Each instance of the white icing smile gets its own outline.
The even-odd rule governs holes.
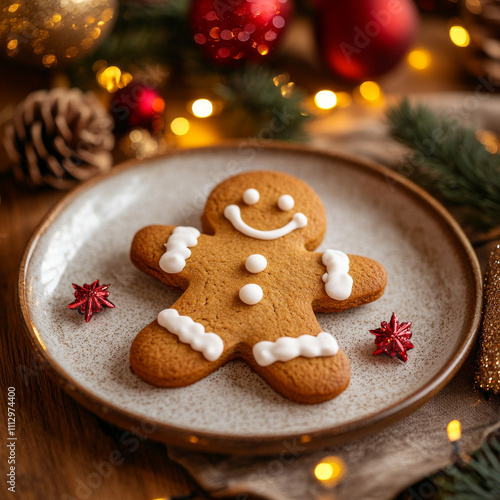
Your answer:
[[[235,229],[245,235],[256,239],[265,240],[272,240],[280,238],[288,234],[297,229],[304,228],[307,224],[307,217],[301,213],[295,213],[290,221],[283,227],[272,230],[259,230],[252,227],[247,224],[242,220],[240,207],[236,205],[228,205],[224,211],[224,215],[231,223]]]

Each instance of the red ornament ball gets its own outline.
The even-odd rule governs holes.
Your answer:
[[[115,128],[117,132],[121,133],[133,128],[143,128],[154,132],[162,129],[164,123],[162,118],[165,107],[165,101],[157,89],[140,82],[133,82],[123,88],[117,91],[114,95],[111,102],[110,110],[115,122]]]
[[[190,22],[194,43],[201,48],[212,62],[221,65],[233,65],[248,59],[258,59],[266,56],[274,50],[288,23],[292,9],[292,0],[193,0],[190,16]]]
[[[350,80],[364,80],[383,74],[395,66],[404,56],[413,43],[417,34],[419,22],[418,12],[412,0],[364,0],[348,1],[332,0],[324,3],[320,11],[319,27],[320,49],[327,65],[338,75]]]

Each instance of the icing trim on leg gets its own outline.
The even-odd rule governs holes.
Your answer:
[[[214,333],[205,331],[205,327],[200,323],[197,323],[188,316],[180,316],[178,312],[174,309],[165,309],[159,313],[157,319],[159,324],[178,337],[180,341],[190,345],[193,350],[201,352],[208,361],[215,361],[220,357],[224,349],[224,345],[220,336]]]
[[[327,249],[322,256],[322,261],[328,270],[323,276],[323,280],[325,283],[325,290],[328,296],[336,300],[345,300],[350,297],[352,291],[353,281],[352,277],[348,274],[349,268],[349,258],[344,252],[337,250],[333,250]]]
[[[274,342],[266,341],[259,342],[254,345],[252,351],[257,364],[264,367],[272,364],[277,361],[285,362],[296,358],[300,356],[311,358],[336,355],[339,349],[336,339],[328,333],[321,332],[316,336],[306,334],[297,338],[287,337],[282,337]]]
[[[159,260],[159,265],[162,270],[170,274],[175,274],[181,272],[186,265],[186,261],[191,255],[191,250],[187,247],[193,247],[197,245],[198,239],[200,237],[200,233],[195,227],[188,227],[180,226],[175,228],[165,244],[166,251]]]

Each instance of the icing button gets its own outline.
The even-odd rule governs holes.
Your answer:
[[[291,210],[294,206],[295,202],[292,196],[287,194],[280,196],[278,200],[278,205],[279,209],[283,211],[287,211]]]
[[[261,301],[263,297],[263,290],[259,285],[255,284],[247,284],[242,287],[239,292],[239,296],[242,302],[248,305],[254,305]]]
[[[245,263],[245,267],[248,272],[253,273],[258,273],[264,271],[267,266],[267,259],[263,255],[257,254],[252,254],[246,259]]]
[[[252,205],[256,204],[259,200],[260,198],[260,194],[257,190],[253,188],[249,188],[244,192],[243,197],[243,201],[248,205]]]

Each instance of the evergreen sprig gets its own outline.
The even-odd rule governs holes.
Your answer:
[[[233,127],[238,123],[239,137],[258,137],[264,140],[293,140],[300,141],[306,138],[303,128],[304,122],[309,118],[303,111],[304,92],[292,87],[289,92],[282,93],[281,84],[276,85],[273,80],[276,75],[269,68],[262,66],[247,65],[241,70],[231,72],[214,90],[225,102],[228,126]]]
[[[410,147],[414,151],[406,158],[413,171],[412,177],[424,187],[449,203],[463,208],[469,223],[479,229],[486,230],[500,225],[500,155],[489,153],[478,140],[473,129],[460,125],[456,119],[437,117],[431,110],[421,105],[413,106],[405,99],[397,106],[390,108],[387,114],[391,137]]]
[[[500,448],[499,433],[497,431],[484,440],[480,448],[473,452],[470,459],[467,463],[451,466],[444,470],[444,476],[440,476],[438,497],[441,499],[466,500],[488,500],[500,498]]]

